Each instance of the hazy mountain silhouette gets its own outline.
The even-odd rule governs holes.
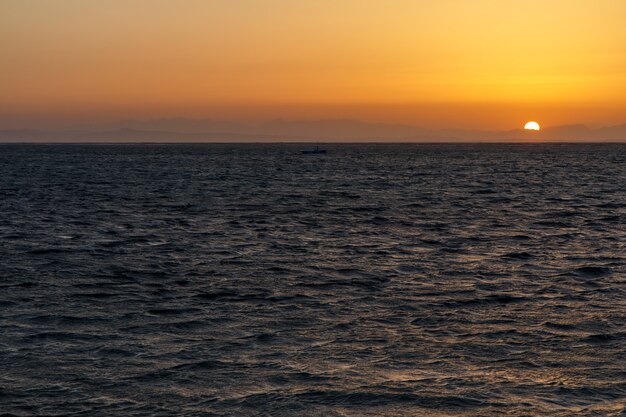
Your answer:
[[[599,129],[595,131],[597,136],[603,139],[609,141],[626,141],[626,124],[621,124],[621,125],[606,127]]]
[[[234,122],[205,119],[171,118],[162,118],[158,119],[138,120],[124,120],[119,122],[101,126],[95,130],[136,129],[134,130],[190,133],[220,132],[231,133],[237,133],[246,132],[249,127],[243,124]]]
[[[308,142],[327,141],[350,142],[491,142],[524,141],[595,142],[626,142],[626,124],[595,129],[591,129],[583,125],[572,125],[548,127],[539,132],[516,129],[504,131],[495,131],[460,129],[446,129],[432,130],[404,124],[372,123],[346,119],[320,120],[298,120],[292,121],[279,119],[257,124],[248,124],[207,119],[166,118],[146,120],[128,120],[98,126],[94,125],[64,130],[45,130],[23,129],[0,130],[0,142]]]
[[[290,121],[279,119],[262,124],[257,130],[269,135],[292,136],[312,136],[320,138],[337,139],[373,139],[378,138],[387,140],[390,139],[400,139],[413,136],[426,135],[432,135],[432,131],[414,126],[398,124],[370,123],[346,119],[302,121]]]

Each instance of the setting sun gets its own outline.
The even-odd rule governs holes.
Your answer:
[[[540,130],[540,126],[537,122],[531,121],[527,123],[526,123],[524,127],[525,130],[529,130],[538,131]]]

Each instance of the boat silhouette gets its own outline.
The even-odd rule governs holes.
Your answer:
[[[306,149],[301,151],[303,155],[304,154],[326,154],[328,150],[324,149],[320,149],[319,146],[317,146],[313,149]]]

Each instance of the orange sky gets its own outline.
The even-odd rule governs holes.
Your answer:
[[[283,117],[296,119],[349,117],[365,120],[407,122],[427,127],[514,128],[533,118],[545,125],[584,123],[594,126],[626,123],[626,0],[393,0],[314,0],[174,0],[0,0],[0,128],[46,124],[177,116],[253,120]]]

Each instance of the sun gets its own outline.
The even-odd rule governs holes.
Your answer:
[[[537,122],[531,121],[530,121],[525,124],[524,129],[527,130],[538,131],[540,130],[540,126]]]

